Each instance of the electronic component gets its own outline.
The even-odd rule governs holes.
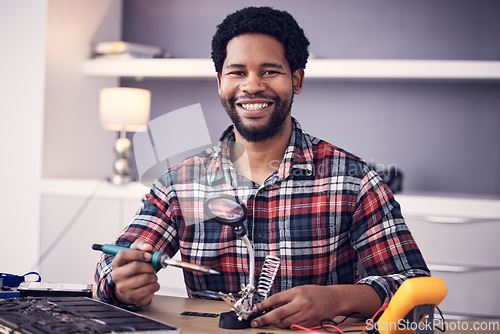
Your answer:
[[[6,291],[0,290],[0,299],[9,298],[16,298],[20,297],[20,292],[18,291]]]
[[[215,318],[219,316],[219,314],[215,313],[199,312],[185,311],[181,313],[181,315],[194,316],[204,317],[208,317]]]
[[[73,297],[79,296],[92,298],[92,285],[90,284],[59,283],[41,282],[24,282],[19,285],[18,290],[20,292],[20,296],[23,297],[33,296],[38,297],[48,296],[55,297]]]
[[[40,282],[41,280],[41,276],[36,272],[29,272],[21,276],[19,275],[10,274],[6,273],[0,273],[0,288],[17,288],[21,283],[26,281],[25,280],[26,276],[32,275],[36,275],[37,277],[36,282]]]
[[[180,333],[179,329],[136,314],[132,312],[95,300],[84,297],[29,297],[13,299],[0,299],[0,333],[7,333],[54,334],[61,333],[65,334],[74,333],[84,334],[117,333],[129,334],[148,333],[154,334],[167,333]]]
[[[402,326],[401,320],[405,319],[417,325],[427,316],[429,317],[428,321],[432,324],[435,307],[444,299],[447,294],[447,288],[444,282],[441,278],[431,277],[417,277],[408,279],[400,286],[394,295],[387,308],[377,322],[377,328],[380,334],[407,333],[419,333],[418,325],[415,331],[407,326]]]

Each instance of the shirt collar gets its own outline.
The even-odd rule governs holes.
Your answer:
[[[279,165],[277,171],[266,182],[266,184],[274,183],[288,178],[293,169],[300,169],[305,171],[307,175],[311,175],[313,171],[313,145],[311,139],[302,129],[301,125],[296,119],[292,117],[292,133],[286,150],[283,159]],[[207,168],[207,180],[209,185],[214,185],[220,182],[225,182],[236,188],[237,179],[239,174],[230,160],[231,147],[235,142],[234,126],[230,125],[222,134],[217,144],[212,151],[209,164]]]
[[[283,180],[289,177],[293,169],[297,169],[304,170],[307,175],[311,175],[313,170],[313,145],[310,138],[303,130],[300,124],[296,119],[292,117],[292,132],[288,146],[285,152],[284,157],[278,168],[278,172],[272,175],[275,177],[268,180],[274,182]]]
[[[230,159],[230,149],[232,144],[235,143],[235,137],[232,124],[224,131],[215,147],[213,148],[207,169],[207,181],[209,185],[215,185],[222,181],[228,180],[226,182],[234,186],[235,186],[232,181],[236,175],[237,172]]]

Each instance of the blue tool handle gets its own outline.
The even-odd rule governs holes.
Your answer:
[[[152,255],[151,263],[156,269],[160,269],[163,268],[162,261],[161,262],[163,254],[164,253],[158,252],[154,252]]]
[[[128,250],[131,248],[128,248],[120,246],[107,244],[101,245],[95,244],[91,247],[95,250],[99,250],[106,254],[115,255],[119,252],[123,250]],[[163,268],[161,260],[163,253],[159,252],[154,252],[156,253],[152,253],[152,258],[150,262],[157,269],[159,269]]]
[[[106,254],[115,255],[119,252],[123,250],[128,250],[129,248],[124,247],[115,245],[105,244],[103,245],[102,246],[102,252]]]

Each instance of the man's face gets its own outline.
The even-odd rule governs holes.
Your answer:
[[[222,72],[217,74],[219,91],[222,103],[240,135],[246,140],[252,142],[259,142],[270,138],[281,132],[285,123],[289,117],[294,94],[298,94],[302,90],[303,76],[303,70],[297,70],[292,75],[285,54],[283,45],[273,37],[262,34],[244,34],[230,40],[227,46],[227,55],[223,65]]]

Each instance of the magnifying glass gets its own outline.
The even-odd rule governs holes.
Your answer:
[[[206,200],[204,204],[204,211],[207,217],[211,218],[223,225],[230,226],[234,232],[239,237],[246,236],[247,230],[244,223],[247,218],[247,208],[243,203],[239,203],[234,197],[224,194]]]

